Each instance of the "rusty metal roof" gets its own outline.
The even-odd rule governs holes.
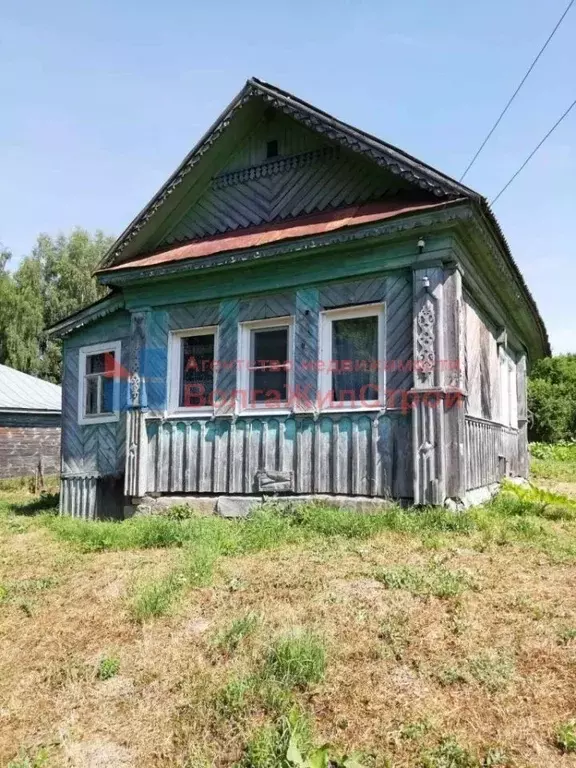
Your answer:
[[[221,253],[259,247],[277,242],[323,234],[345,228],[362,225],[429,209],[436,209],[444,207],[445,203],[425,201],[409,201],[397,199],[343,208],[303,217],[280,223],[261,225],[231,232],[202,238],[183,245],[138,258],[99,271],[108,273],[147,267],[210,256]]]

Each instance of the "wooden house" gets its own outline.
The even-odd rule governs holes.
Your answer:
[[[108,297],[56,325],[51,332],[64,338],[64,383],[61,512],[84,517],[121,513],[146,496],[257,497],[267,493],[401,499],[416,504],[466,503],[472,491],[489,487],[505,475],[527,475],[526,374],[529,362],[550,352],[545,328],[494,215],[481,195],[398,149],[267,83],[251,79],[109,251],[97,274],[112,290]]]
[[[62,396],[60,387],[4,365],[0,365],[0,479],[33,476],[41,469],[44,474],[59,474],[61,405]]]

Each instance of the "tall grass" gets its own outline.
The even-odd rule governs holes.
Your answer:
[[[326,669],[326,650],[324,642],[317,634],[306,630],[292,632],[278,638],[271,644],[266,659],[263,672],[264,676],[275,680],[288,688],[304,688],[323,679]]]

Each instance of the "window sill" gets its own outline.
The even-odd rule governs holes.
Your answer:
[[[320,409],[320,413],[325,414],[325,413],[354,412],[368,412],[381,411],[386,409],[386,405],[383,403],[371,402],[367,402],[363,404],[335,403],[330,406],[326,406]]]
[[[254,417],[268,416],[293,415],[293,409],[286,407],[257,407],[253,408],[245,408],[235,414],[240,417],[256,416]]]
[[[89,425],[118,422],[119,420],[119,413],[117,412],[113,414],[102,415],[98,416],[83,416],[78,420],[78,424],[84,426]]]
[[[211,418],[214,416],[215,412],[214,408],[207,408],[199,407],[197,408],[186,408],[174,410],[163,414],[163,418],[167,420],[173,419],[172,420],[192,418]]]

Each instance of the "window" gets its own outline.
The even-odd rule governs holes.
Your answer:
[[[214,394],[214,365],[216,349],[216,326],[199,328],[179,331],[172,333],[170,343],[170,411],[177,411],[190,409],[212,411]]]
[[[267,142],[266,149],[266,154],[267,160],[278,156],[279,152],[278,147],[278,140],[271,140]]]
[[[81,348],[79,355],[79,408],[78,421],[83,424],[100,423],[117,420],[119,413],[120,350],[120,341]]]
[[[500,345],[499,350],[500,378],[500,422],[508,426],[517,428],[518,424],[517,413],[517,387],[516,364],[515,356],[511,350],[506,348],[504,345]]]
[[[240,351],[241,363],[239,367],[238,396],[241,408],[269,408],[273,407],[286,408],[291,397],[292,318],[277,318],[279,319],[255,321],[240,324]]]
[[[373,304],[325,311],[321,317],[321,351],[319,367],[319,390],[322,407],[360,408],[365,407],[371,408],[383,405],[385,397],[384,360],[384,304]]]

